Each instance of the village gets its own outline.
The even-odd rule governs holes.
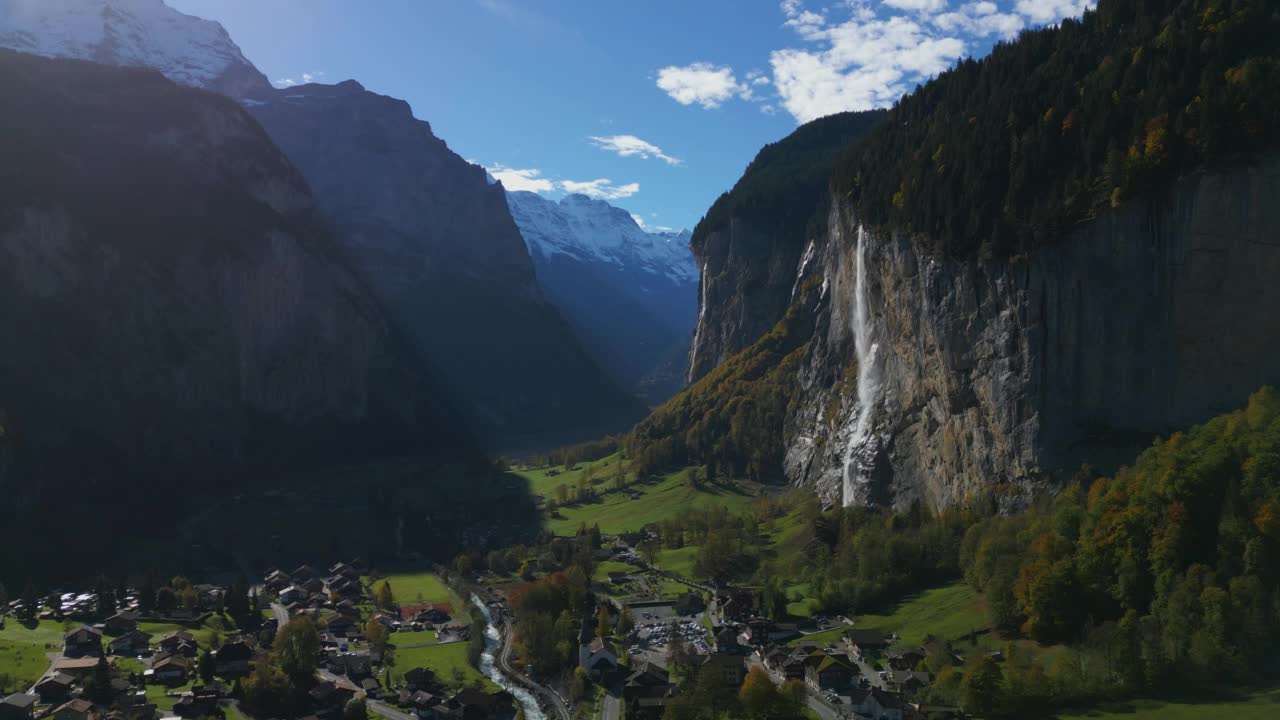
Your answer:
[[[32,593],[8,603],[1,622],[32,628],[58,627],[59,643],[46,643],[48,667],[38,679],[0,699],[0,720],[165,720],[169,718],[267,718],[254,701],[255,669],[277,663],[286,628],[315,627],[304,699],[290,714],[308,720],[409,720],[515,718],[523,709],[509,688],[528,688],[547,716],[579,717],[586,711],[605,719],[659,719],[682,694],[681,676],[707,674],[725,692],[738,693],[753,674],[797,696],[803,715],[824,720],[892,720],[967,717],[957,708],[928,706],[929,673],[918,670],[927,650],[902,644],[894,634],[860,627],[847,617],[816,617],[781,623],[765,617],[752,590],[703,585],[646,564],[633,545],[643,536],[605,536],[593,555],[605,571],[590,583],[590,612],[582,613],[577,665],[596,693],[594,704],[577,702],[564,678],[534,675],[524,659],[512,656],[514,615],[507,594],[519,579],[480,570],[450,576],[450,588],[437,581],[431,598],[395,596],[409,576],[380,577],[357,561],[335,563],[322,572],[306,564],[291,570],[274,568],[252,583],[243,579],[230,585],[191,584],[179,577],[165,585],[72,592]],[[478,671],[487,614],[502,631],[504,651],[490,654],[487,676]],[[483,600],[485,615],[471,612],[454,585]]]
[[[322,572],[305,565],[289,571],[274,569],[254,585],[189,585],[180,579],[155,591],[157,601],[145,601],[139,588],[37,594],[30,592],[0,608],[0,628],[42,634],[49,667],[37,680],[0,699],[0,720],[161,720],[165,718],[250,718],[245,696],[254,668],[265,664],[283,628],[294,623],[316,628],[316,644],[309,665],[314,678],[298,716],[305,719],[381,717],[390,720],[416,718],[508,718],[516,715],[512,697],[461,668],[473,630],[466,608],[450,603],[396,603],[385,597],[379,606],[372,581],[358,563],[338,562]],[[406,664],[414,658],[408,646],[457,650],[452,674],[441,676],[433,668],[395,664],[398,649]],[[399,647],[387,638],[404,638]]]

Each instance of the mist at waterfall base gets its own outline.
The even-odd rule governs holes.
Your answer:
[[[481,611],[485,620],[485,648],[481,656],[480,669],[483,674],[504,690],[512,694],[521,706],[525,720],[545,720],[546,716],[535,697],[524,688],[508,679],[497,667],[496,657],[501,645],[501,635],[493,620],[489,608],[477,597],[473,595],[471,600]]]
[[[846,450],[843,473],[843,490],[842,501],[845,506],[866,502],[868,495],[866,490],[875,456],[875,444],[872,432],[874,417],[882,391],[883,360],[879,343],[875,341],[874,324],[871,314],[865,257],[866,231],[860,223],[857,230],[854,308],[851,323],[858,369],[857,378],[857,403],[854,426]]]

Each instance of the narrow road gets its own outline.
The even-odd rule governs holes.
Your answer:
[[[621,699],[619,695],[615,695],[613,691],[620,689],[614,688],[607,691],[602,704],[601,717],[602,720],[618,720],[621,716]]]
[[[366,698],[366,705],[370,710],[393,720],[420,720],[417,716],[413,714],[406,713],[396,708],[381,701]]]
[[[559,694],[545,686],[535,682],[530,678],[515,671],[510,665],[510,655],[514,645],[512,641],[510,627],[504,623],[502,627],[502,645],[495,658],[495,663],[498,669],[508,678],[525,686],[543,699],[544,703],[553,707],[557,715],[563,720],[572,720],[573,714]]]
[[[289,621],[289,617],[287,609],[279,603],[271,603],[270,607],[277,622],[279,628],[283,628]]]

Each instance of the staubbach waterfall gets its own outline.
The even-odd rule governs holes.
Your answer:
[[[865,256],[866,231],[860,223],[857,230],[855,285],[854,292],[854,310],[851,324],[855,343],[855,352],[858,365],[857,384],[857,404],[854,427],[846,452],[843,476],[843,502],[845,506],[866,501],[867,493],[859,490],[868,482],[874,458],[874,444],[872,434],[874,416],[882,390],[883,361],[880,355],[880,346],[875,340],[874,324],[871,315]]]

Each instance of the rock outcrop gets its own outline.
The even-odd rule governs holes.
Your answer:
[[[797,291],[796,275],[808,272],[820,237],[824,234],[828,181],[837,156],[882,121],[884,111],[837,114],[806,124],[786,138],[763,148],[731,191],[721,196],[694,230],[691,246],[701,271],[699,311],[689,363],[688,382],[693,383],[735,353],[751,345],[784,316]]]
[[[305,181],[257,123],[233,101],[212,93],[180,87],[154,72],[0,51],[0,91],[18,112],[0,114],[0,301],[0,477],[9,507],[76,495],[87,509],[100,494],[115,506],[163,487],[176,502],[202,481],[216,479],[224,489],[288,468],[390,456],[422,456],[484,467],[484,460],[449,403],[395,330],[320,220]]]
[[[883,366],[882,390],[873,413],[873,440],[855,456],[852,501],[946,506],[994,489],[1007,500],[1023,498],[1050,479],[1066,479],[1083,463],[1109,468],[1159,433],[1200,422],[1241,404],[1260,385],[1280,381],[1280,336],[1274,323],[1280,307],[1280,159],[1273,156],[1252,162],[1239,161],[1181,178],[1171,190],[1109,211],[1027,258],[955,260],[930,254],[928,238],[869,232],[863,254],[874,336]],[[814,268],[827,287],[817,332],[799,376],[801,394],[787,423],[787,473],[794,482],[812,486],[832,500],[841,500],[858,393],[848,380],[854,363],[851,314],[856,293],[858,219],[847,205],[836,202]]]

